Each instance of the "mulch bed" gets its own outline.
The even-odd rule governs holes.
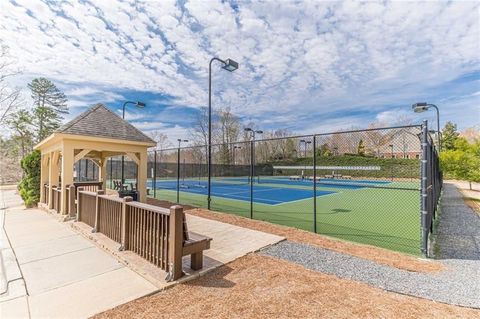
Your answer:
[[[362,318],[480,318],[480,311],[472,309],[453,306],[385,291],[368,285],[305,269],[304,267],[271,257],[251,254],[215,270],[195,280],[180,284],[170,289],[151,296],[136,300],[95,316],[94,318],[222,318]]]

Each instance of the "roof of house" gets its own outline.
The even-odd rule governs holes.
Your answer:
[[[110,138],[130,141],[134,141],[152,143],[156,144],[156,142],[129,123],[103,105],[99,103],[83,113],[79,115],[69,122],[65,124],[56,130],[55,133],[71,134],[76,135],[90,136]]]

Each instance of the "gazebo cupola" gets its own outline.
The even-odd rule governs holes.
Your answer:
[[[97,104],[61,127],[34,147],[36,150],[40,150],[42,155],[41,166],[41,199],[43,203],[47,199],[48,207],[52,208],[52,187],[61,188],[61,201],[59,211],[66,214],[67,205],[66,186],[73,184],[74,163],[83,158],[87,158],[93,161],[99,168],[99,178],[103,185],[104,190],[106,186],[106,164],[108,158],[121,155],[127,156],[138,165],[137,186],[140,202],[146,202],[147,180],[147,149],[156,145],[154,141],[136,128],[111,111],[102,104]],[[43,185],[49,183],[48,194],[46,194]]]

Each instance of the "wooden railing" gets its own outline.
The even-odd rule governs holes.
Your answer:
[[[57,213],[60,211],[61,205],[61,188],[56,186],[53,186],[52,189],[52,194],[53,198],[52,209],[56,211]]]
[[[77,197],[77,208],[78,220],[85,223],[91,227],[95,228],[96,220],[97,195],[95,192],[84,191],[82,188],[79,188]]]
[[[97,192],[98,190],[102,190],[103,184],[102,182],[91,181],[87,182],[74,182],[73,185],[75,186],[75,190],[77,194],[79,188],[83,188],[84,191]]]
[[[122,210],[123,206],[124,199],[110,196],[102,195],[98,195],[98,222],[96,228],[96,230],[106,235],[106,236],[119,243],[121,243]]]
[[[168,270],[169,261],[170,223],[170,211],[159,207],[137,202],[126,202],[126,224],[125,248],[134,252],[164,270]]]
[[[104,195],[104,191],[100,190],[96,193],[79,189],[77,196],[77,220],[87,224],[97,231],[102,233],[120,244],[120,250],[128,250],[132,251],[164,270],[170,273],[171,279],[176,280],[182,276],[183,222],[183,207],[174,205],[170,210],[151,205],[132,201],[131,197],[120,198]]]

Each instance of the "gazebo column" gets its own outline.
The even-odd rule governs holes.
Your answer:
[[[53,208],[53,188],[54,186],[58,186],[59,180],[59,167],[58,165],[59,153],[58,151],[54,151],[50,153],[49,168],[48,173],[49,187],[48,208],[51,209]]]
[[[68,185],[73,185],[73,177],[74,155],[74,148],[69,144],[64,142],[62,149],[62,160],[61,181],[62,179],[61,205],[60,212],[63,214],[67,214],[68,202],[66,187]]]
[[[107,174],[107,166],[108,158],[106,157],[102,157],[99,163],[99,180],[102,181],[102,188],[105,192],[107,188],[107,178],[106,180]]]
[[[44,184],[48,183],[49,165],[49,154],[42,154],[41,159],[41,163],[40,184],[40,202],[42,203],[46,203],[45,199],[48,195],[45,191]]]
[[[146,193],[147,185],[147,166],[148,160],[147,155],[147,151],[146,149],[138,154],[140,155],[138,166],[137,181],[137,188],[139,195],[139,201],[145,203],[146,203],[147,199],[147,191]]]

